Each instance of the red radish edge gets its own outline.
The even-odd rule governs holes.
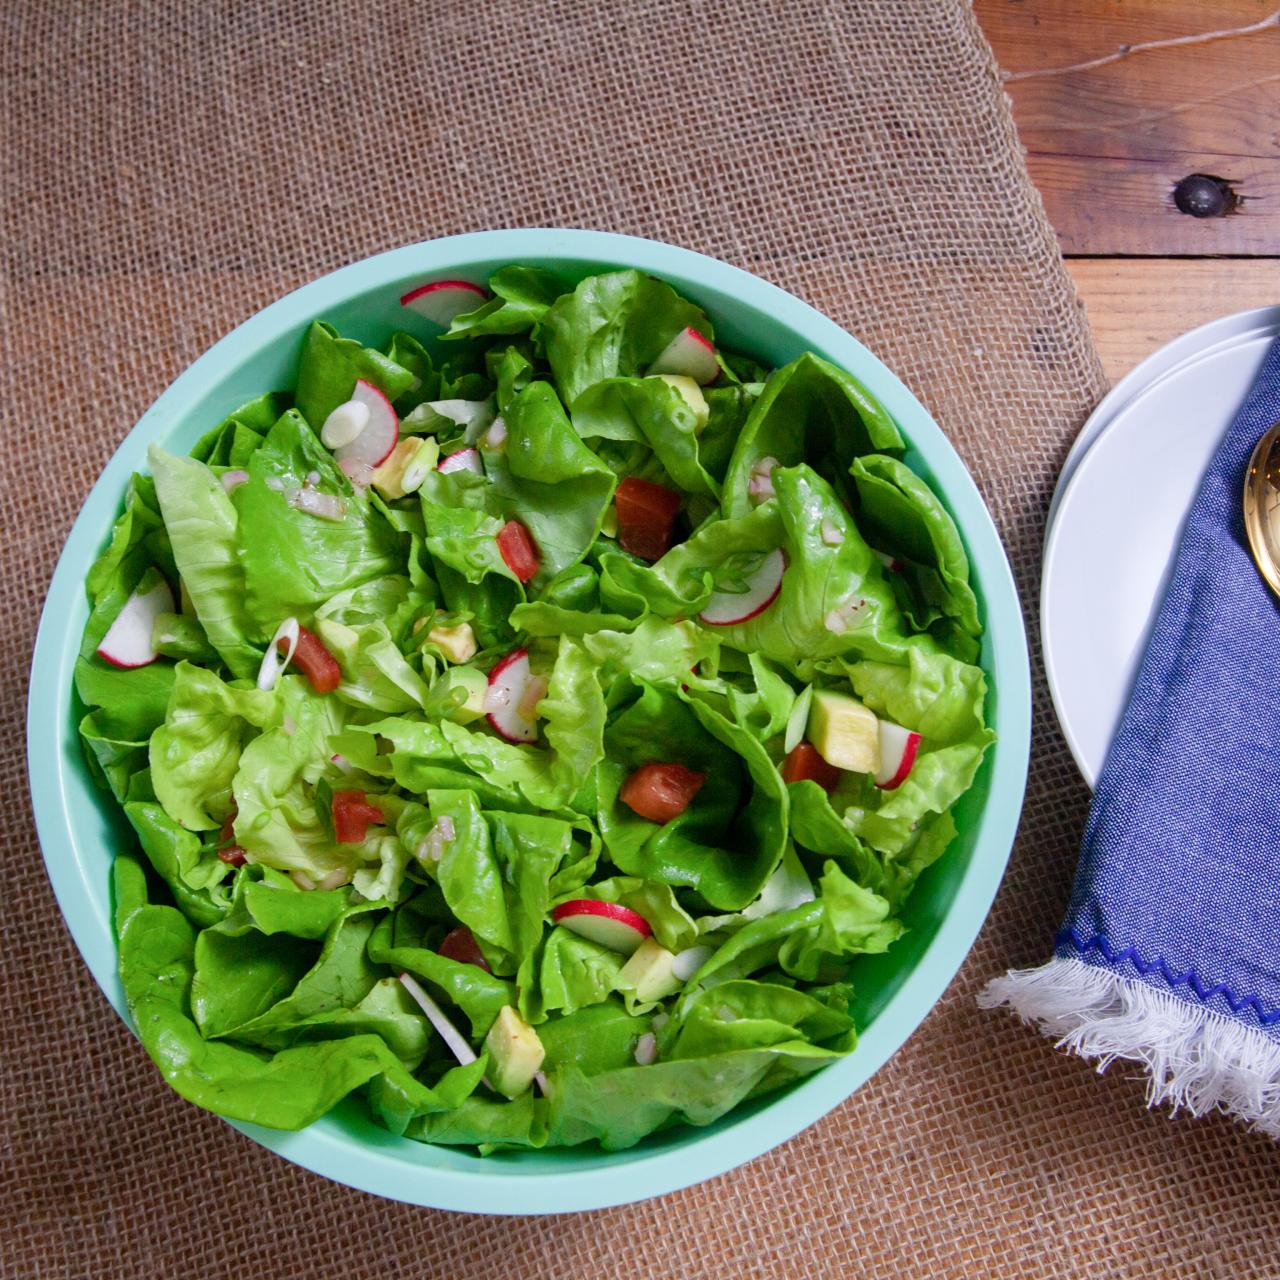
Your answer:
[[[715,626],[728,626],[747,621],[761,613],[772,604],[779,594],[787,565],[786,555],[779,547],[763,558],[752,576],[748,591],[739,593],[715,592],[698,617],[704,624]]]
[[[133,669],[150,664],[159,656],[152,644],[152,634],[156,618],[162,613],[174,612],[174,599],[168,584],[162,578],[142,596],[136,590],[130,595],[107,631],[95,652],[111,665],[123,669]]]
[[[905,781],[914,765],[921,742],[921,734],[881,719],[879,726],[881,768],[874,777],[877,787],[886,790],[896,789]]]
[[[430,320],[447,328],[455,316],[473,309],[487,299],[488,295],[482,288],[468,281],[455,280],[429,282],[416,288],[401,296],[401,304]]]
[[[560,904],[552,912],[552,920],[588,939],[624,954],[631,954],[653,931],[644,917],[624,906],[592,899],[579,899]]]
[[[439,461],[436,469],[439,473],[446,474],[464,470],[480,475],[484,475],[482,459],[478,451],[473,448],[464,448],[448,455]]]
[[[486,719],[491,726],[504,740],[514,743],[531,743],[537,740],[537,723],[523,717],[519,710],[533,678],[527,649],[519,648],[509,653],[490,671],[484,704]]]
[[[399,420],[390,402],[382,391],[364,380],[357,380],[350,399],[366,405],[370,412],[369,422],[354,440],[334,451],[334,457],[347,475],[358,483],[361,468],[374,469],[387,459],[395,449],[399,438]]]
[[[649,374],[662,373],[689,376],[701,385],[708,385],[716,381],[721,371],[713,343],[691,325],[676,334],[649,367]]]

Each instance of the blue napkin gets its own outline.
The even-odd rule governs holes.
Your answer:
[[[1149,1099],[1200,1112],[1222,1108],[1280,1137],[1280,609],[1252,561],[1240,511],[1247,461],[1260,435],[1280,419],[1280,348],[1277,343],[1208,468],[1186,524],[1171,577],[1123,719],[1097,783],[1070,906],[1051,962],[1037,969],[1013,972],[991,984],[980,1002],[1007,1006],[1103,1068],[1117,1057],[1142,1061],[1149,1067]],[[1134,502],[1142,501],[1143,476],[1133,475]]]

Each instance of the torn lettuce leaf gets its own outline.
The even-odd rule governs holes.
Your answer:
[[[547,359],[564,403],[572,410],[580,393],[607,378],[644,373],[672,339],[687,326],[713,339],[712,323],[701,309],[680,297],[669,285],[632,269],[587,277],[574,290],[559,297],[542,318],[541,326]]]

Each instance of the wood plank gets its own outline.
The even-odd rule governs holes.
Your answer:
[[[1093,335],[1108,376],[1114,382],[1153,351],[1184,332],[1222,316],[1254,307],[1280,304],[1280,260],[1071,259],[1066,263],[1088,310]]]
[[[1042,192],[1048,212],[1067,254],[1280,254],[1280,22],[1246,36],[1135,52],[1097,68],[1069,69],[1128,45],[1255,24],[1277,11],[1273,0],[976,0],[976,10],[1003,66],[1031,176]],[[1171,190],[1181,178],[1198,171],[1226,178],[1243,201],[1230,216],[1196,219],[1176,211]]]

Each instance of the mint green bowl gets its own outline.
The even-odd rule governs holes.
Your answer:
[[[399,1139],[375,1125],[356,1099],[302,1132],[285,1133],[239,1123],[239,1130],[297,1164],[357,1189],[426,1206],[479,1213],[532,1214],[594,1209],[656,1196],[723,1173],[790,1138],[844,1101],[888,1059],[929,1012],[961,964],[986,916],[1006,864],[1020,814],[1028,755],[1030,716],[1028,657],[1020,610],[1005,555],[986,509],[963,464],[924,408],[885,366],[841,328],[796,298],[742,270],[692,252],[652,241],[581,230],[534,229],[462,235],[397,249],[343,268],[275,302],[223,338],[170,386],[124,440],[87,498],[57,565],[43,611],[32,667],[28,725],[29,769],[37,825],[49,875],[67,924],[94,977],[121,1016],[127,1018],[111,922],[109,869],[116,846],[130,837],[110,798],[96,789],[81,754],[71,673],[88,610],[83,585],[86,570],[106,540],[132,471],[145,467],[146,446],[156,440],[185,453],[211,423],[261,391],[291,384],[303,331],[318,316],[366,342],[381,344],[404,320],[399,295],[427,277],[484,280],[495,268],[515,262],[539,264],[576,278],[615,267],[635,267],[663,278],[708,310],[724,343],[778,365],[810,349],[859,376],[896,420],[909,445],[908,462],[944,496],[966,540],[987,632],[981,659],[992,686],[988,711],[1000,739],[955,814],[961,835],[947,855],[921,878],[903,913],[911,931],[884,956],[859,958],[854,968],[861,1042],[852,1054],[781,1093],[742,1106],[707,1128],[678,1127],[616,1154],[587,1149],[479,1156]]]

